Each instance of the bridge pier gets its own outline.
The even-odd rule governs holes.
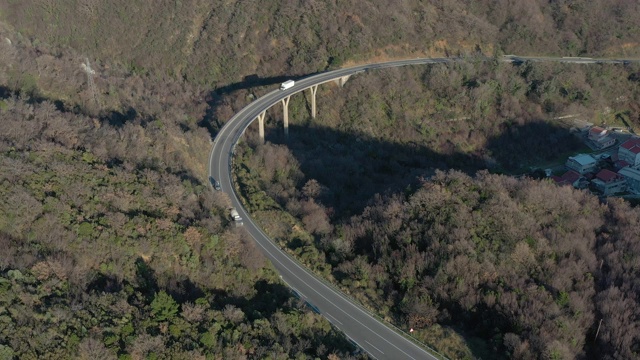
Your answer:
[[[266,113],[266,111],[265,111],[260,114],[257,117],[259,125],[259,136],[262,143],[264,143],[264,120]]]
[[[335,80],[335,81],[339,87],[343,87],[344,85],[350,77],[352,75],[347,75],[342,77],[341,77]]]
[[[291,96],[287,96],[287,97],[281,100],[282,101],[283,109],[284,131],[285,136],[288,137],[288,104]]]
[[[318,85],[314,85],[316,86],[312,86],[309,88],[311,92],[311,114],[313,119],[317,118],[316,117],[316,96]]]

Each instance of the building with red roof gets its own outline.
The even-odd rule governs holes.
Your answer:
[[[561,176],[553,176],[551,177],[554,182],[558,185],[570,185],[576,187],[582,177],[578,172],[571,170],[569,170]]]
[[[603,128],[598,126],[594,126],[589,130],[588,137],[590,140],[594,140],[594,141],[604,137],[607,136],[608,131],[607,130]]]
[[[624,192],[626,189],[626,181],[624,177],[610,170],[604,169],[596,174],[595,178],[591,181],[595,188],[601,192],[606,196],[611,195],[618,193]]]
[[[598,126],[594,126],[589,130],[588,135],[588,139],[593,145],[597,149],[603,149],[614,145],[616,141],[613,137],[609,136],[608,130]]]
[[[640,165],[640,138],[634,137],[621,144],[618,150],[618,156],[619,160],[623,160],[627,162],[631,166],[635,166]]]

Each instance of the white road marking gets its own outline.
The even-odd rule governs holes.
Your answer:
[[[233,146],[226,146],[230,141],[232,145],[238,141],[244,131],[254,120],[258,113],[264,111],[277,103],[282,94],[279,90],[274,90],[242,109],[235,115],[222,127],[214,140],[210,157],[210,171],[214,169],[213,158],[216,149],[224,150]],[[253,221],[249,221],[252,228],[264,237],[269,246],[273,247],[279,254],[287,258],[289,262],[307,274],[321,289],[325,289],[345,303],[347,307],[353,307],[380,326],[387,327],[367,311],[354,303],[343,294],[318,279],[315,274],[298,264],[291,256],[280,249]],[[294,277],[298,279],[334,307],[389,344],[411,358],[407,353],[356,319],[344,310],[328,299],[296,274],[287,266],[275,257],[260,241],[256,241],[274,261],[278,263]],[[332,81],[336,78],[352,74],[356,69],[345,69],[332,74],[332,79],[321,81],[316,80],[328,75],[325,73],[317,74],[299,81],[300,86],[295,93],[303,91],[309,87]],[[217,177],[230,176],[231,155],[221,150],[216,168],[219,173]],[[451,58],[449,59],[428,59],[411,61],[398,65],[436,63],[457,62],[461,59]],[[378,69],[396,66],[394,62],[362,66],[360,69]],[[426,350],[395,332],[391,331],[397,338],[431,356]],[[239,209],[244,215],[248,217],[235,193],[232,187],[228,193],[235,204],[240,204]],[[545,59],[518,57],[525,61],[548,61],[571,62],[561,59]],[[604,60],[605,63],[612,63],[614,60]],[[227,157],[226,170],[223,161]],[[379,351],[374,345],[364,340],[371,346]],[[247,117],[255,112],[256,116]],[[219,136],[223,141],[217,142]],[[231,183],[231,178],[225,178]],[[288,97],[294,93],[287,93]],[[594,62],[597,60],[587,59]],[[243,128],[242,133],[238,130]]]
[[[383,354],[385,353],[383,352],[379,349],[369,342],[365,340],[365,342],[378,351]]]
[[[342,325],[343,325],[343,323],[337,319],[337,318],[326,312],[324,314],[328,315],[327,316],[332,318],[337,322]]]
[[[332,305],[338,310],[344,313],[348,317],[362,326],[378,337],[392,346],[410,358],[416,360],[413,357],[364,324],[352,316],[339,306],[330,300],[308,283],[298,276],[288,267],[283,263],[270,251],[259,242],[258,243],[268,254],[294,277],[303,283],[326,301]],[[347,305],[355,308],[374,321],[379,321],[359,307],[347,301]],[[333,289],[329,287],[319,280],[314,277],[311,278],[335,295],[341,295]],[[431,356],[427,351],[417,346],[394,331],[391,332],[397,335],[396,336],[412,345]],[[262,229],[254,225],[254,229],[255,229],[268,239],[268,238],[262,231]],[[302,268],[297,262],[293,261],[294,266],[295,265],[303,271],[307,273],[306,269]],[[278,249],[273,242],[269,241],[269,245],[273,246],[277,251]],[[282,252],[285,256],[290,256],[286,253]]]
[[[352,316],[339,306],[330,300],[304,280],[296,274],[286,265],[279,260],[270,250],[265,247],[262,243],[258,243],[268,254],[294,277],[298,279],[330,304],[363,327],[413,360],[414,358],[398,347]],[[365,311],[351,302],[342,295],[322,282],[315,278],[315,275],[309,272],[295,261],[290,259],[295,266],[307,274],[320,285],[347,303],[347,305],[352,306],[372,320],[378,321]],[[290,258],[290,256],[277,247],[263,231],[251,221],[254,229],[267,239],[267,243],[278,252]],[[238,134],[238,129],[246,126],[241,122],[222,130],[218,136],[228,133]],[[222,175],[223,172],[223,160],[226,155],[226,151],[221,151],[219,159],[218,169]],[[235,142],[238,138],[229,136],[225,136],[221,146],[224,150],[228,141]],[[231,193],[232,198],[236,203],[241,204],[241,203],[232,188]],[[248,111],[246,107],[230,120],[231,121]],[[398,337],[414,346],[416,345],[393,331]],[[420,347],[416,347],[426,354],[431,355],[425,350]],[[240,206],[240,211],[244,213],[244,209]],[[249,219],[245,212],[245,215]]]
[[[284,274],[288,274],[287,278],[298,280],[321,298],[325,300],[327,304],[336,308],[338,312],[344,313],[346,319],[352,320],[367,330],[402,353],[413,359],[410,355],[388,340],[392,336],[403,343],[416,348],[428,355],[433,356],[420,346],[388,327],[368,311],[341,292],[318,278],[316,274],[307,269],[297,262],[292,256],[285,252],[257,226],[252,220],[248,229],[251,233],[260,235],[258,243],[265,253],[269,255],[273,262],[279,265]],[[281,97],[304,91],[309,87],[332,81],[338,78],[368,69],[402,66],[412,63],[417,64],[456,62],[462,60],[453,58],[451,59],[429,59],[410,61],[400,64],[393,62],[370,65],[360,67],[358,71],[351,69],[346,69],[331,74],[331,78],[327,80],[326,73],[317,74],[305,79],[301,79],[295,89],[284,94],[280,91],[275,90],[263,96],[255,102],[242,109],[233,117],[220,130],[214,142],[212,150],[220,150],[217,167],[212,163],[215,151],[210,154],[210,169],[215,169],[219,171],[218,177],[224,178],[225,182],[233,184],[230,172],[233,155],[225,149],[233,149],[234,144],[238,142],[246,130],[254,121],[256,116],[279,102]],[[352,307],[375,324],[374,328],[381,326],[392,331],[384,336],[365,325],[353,316]],[[235,192],[233,188],[227,190],[233,202],[243,214],[249,218]],[[542,59],[521,57],[522,60],[537,61],[551,61],[570,62],[556,59]],[[340,306],[327,298],[324,294],[339,299]],[[343,324],[334,315],[326,314],[338,323]],[[364,341],[379,352],[384,353],[368,341]],[[301,270],[310,282],[299,276]],[[589,58],[581,58],[577,60],[597,61]],[[224,141],[218,142],[218,136]],[[612,62],[610,59],[602,62]]]

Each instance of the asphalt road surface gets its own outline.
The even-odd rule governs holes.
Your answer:
[[[372,357],[379,359],[436,359],[440,357],[402,336],[397,330],[380,321],[349,298],[314,275],[275,245],[253,221],[240,202],[234,190],[231,180],[231,163],[235,145],[244,131],[255,119],[258,115],[284,98],[313,86],[334,80],[341,77],[370,70],[411,65],[431,64],[464,61],[459,58],[421,58],[364,65],[322,73],[298,80],[292,88],[285,90],[275,90],[259,98],[244,108],[229,120],[216,136],[210,156],[210,175],[219,182],[223,191],[229,195],[232,203],[244,220],[244,228],[254,239],[268,259],[272,262],[285,282],[315,311],[321,314]],[[515,63],[528,61],[539,62],[543,61],[583,64],[609,63],[614,64],[625,64],[639,60],[574,58],[527,57],[512,55],[505,55],[500,60]]]

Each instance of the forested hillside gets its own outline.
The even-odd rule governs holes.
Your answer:
[[[516,174],[529,173],[531,168],[564,161],[565,155],[587,150],[576,135],[578,125],[571,123],[572,119],[619,126],[640,124],[640,67],[633,65],[602,65],[588,66],[546,63],[528,63],[517,65],[495,61],[480,62],[470,58],[468,62],[371,71],[353,76],[343,89],[327,84],[318,89],[318,118],[311,121],[307,96],[293,96],[289,105],[291,136],[286,140],[282,137],[281,110],[279,105],[268,112],[267,141],[287,146],[298,165],[291,168],[301,171],[288,177],[273,177],[277,169],[282,169],[284,159],[266,159],[274,156],[287,157],[283,152],[256,152],[248,164],[251,169],[261,169],[261,187],[282,205],[306,198],[291,189],[297,186],[300,191],[305,182],[313,179],[326,188],[317,197],[335,220],[358,213],[374,194],[400,190],[422,176],[429,176],[436,169],[459,169],[472,173],[480,169]],[[250,143],[256,143],[257,133],[255,125],[249,132]],[[558,118],[566,115],[574,116],[565,122]]]
[[[290,137],[284,140],[279,122],[269,128],[266,145],[259,144],[253,131],[239,153],[242,164],[237,167],[238,183],[250,209],[270,233],[313,269],[336,282],[371,308],[381,312],[453,358],[500,356],[515,358],[635,358],[638,354],[635,280],[620,280],[639,275],[636,269],[625,267],[638,261],[631,249],[640,246],[634,225],[640,212],[622,201],[601,202],[589,193],[561,188],[546,181],[491,175],[484,171],[513,172],[555,161],[564,154],[583,150],[572,124],[556,118],[569,114],[598,123],[638,123],[638,67],[620,65],[572,66],[560,64],[508,64],[497,62],[475,62],[471,57],[467,63],[376,71],[352,77],[343,89],[325,85],[319,93],[318,118],[311,121],[304,96],[293,97],[290,106]],[[456,343],[455,336],[433,337],[434,332],[442,334],[441,327],[453,328],[469,340],[467,345]],[[435,169],[458,169],[466,171],[439,172]]]
[[[109,96],[101,96],[97,102],[92,99],[77,55],[72,50],[52,51],[46,46],[38,47],[7,29],[2,27],[0,46],[0,311],[0,359],[36,359],[73,358],[88,359],[265,358],[349,358],[355,348],[324,319],[309,310],[290,293],[244,231],[229,226],[227,195],[210,190],[205,173],[209,133],[196,122],[204,116],[206,104],[197,100],[201,94],[185,83],[169,80],[162,82],[116,72],[100,75],[95,82],[110,89]],[[128,109],[123,112],[101,110],[101,106]]]
[[[350,358],[354,348],[322,318],[304,309],[282,284],[245,233],[228,225],[226,198],[208,187],[206,168],[210,139],[233,113],[283,79],[365,61],[423,56],[463,56],[466,63],[387,71],[353,77],[345,88],[320,87],[318,120],[311,123],[303,96],[291,98],[292,136],[285,142],[278,127],[279,109],[270,111],[267,145],[258,144],[252,129],[238,153],[237,182],[251,212],[267,231],[305,263],[390,320],[454,358],[627,359],[640,357],[637,253],[640,212],[623,201],[601,201],[585,193],[539,181],[487,173],[518,173],[582,146],[557,117],[572,113],[593,122],[638,124],[640,69],[631,65],[570,66],[558,64],[506,64],[495,61],[479,62],[477,55],[530,55],[640,57],[640,5],[632,0],[432,1],[203,1],[10,0],[0,3],[0,296],[0,358]]]
[[[254,213],[270,232],[303,261],[336,282],[371,308],[395,319],[399,326],[416,329],[416,335],[454,358],[468,358],[488,351],[477,345],[451,345],[451,338],[434,338],[432,333],[440,329],[436,324],[453,327],[470,339],[483,338],[491,356],[524,359],[553,359],[590,358],[598,359],[637,358],[640,335],[638,331],[638,264],[640,210],[621,200],[612,200],[603,204],[593,195],[543,181],[480,172],[473,178],[458,171],[438,172],[430,179],[406,188],[403,192],[374,197],[359,215],[342,222],[332,221],[321,194],[328,189],[314,180],[308,180],[301,189],[300,200],[289,200],[284,208],[300,220],[277,215],[278,204],[267,200],[252,190],[250,176],[241,173]],[[282,172],[292,171],[292,178],[305,179],[296,169],[296,161],[289,155],[288,161],[279,160]],[[286,149],[267,146],[257,154],[287,159]],[[273,223],[276,217],[285,224],[279,227]]]
[[[24,35],[52,45],[72,47],[87,56],[128,68],[132,72],[186,79],[190,82],[210,86],[226,85],[242,81],[245,76],[255,74],[264,77],[310,73],[350,61],[358,61],[378,56],[455,55],[480,51],[489,55],[496,52],[525,54],[571,56],[586,54],[592,56],[626,55],[639,56],[640,27],[637,22],[640,12],[637,2],[630,0],[512,1],[502,0],[392,1],[386,0],[330,1],[308,0],[273,1],[252,0],[218,1],[193,0],[173,1],[110,1],[82,0],[76,1],[24,0],[4,2],[0,7],[0,18],[5,19]]]
[[[408,326],[419,328],[438,322],[457,324],[489,340],[496,351],[518,359],[549,358],[553,359],[590,358],[637,358],[640,335],[637,331],[638,304],[638,264],[640,211],[617,199],[601,205],[596,198],[582,191],[557,187],[551,183],[479,173],[474,179],[458,172],[440,173],[409,195],[395,195],[378,199],[341,228],[342,239],[351,252],[337,252],[335,273],[345,285],[363,287],[369,294],[382,293],[381,302],[400,314]]]

